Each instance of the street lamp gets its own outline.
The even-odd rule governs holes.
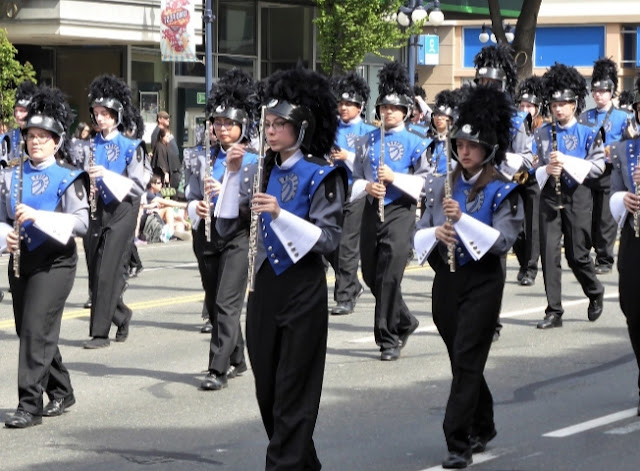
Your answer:
[[[444,15],[440,8],[440,2],[437,0],[430,2],[426,2],[419,0],[407,0],[404,5],[400,7],[396,17],[396,21],[400,26],[405,28],[414,23],[418,24],[428,20],[428,24],[436,28],[444,23]],[[416,59],[414,46],[418,45],[414,34],[409,38],[408,53],[408,68],[410,84],[413,87],[415,83],[415,69]]]
[[[490,39],[492,43],[498,43],[495,35],[490,28],[483,24],[481,32],[478,38],[481,43],[487,43]],[[504,27],[505,37],[509,43],[513,42],[515,36],[514,32],[514,28],[509,24]]]

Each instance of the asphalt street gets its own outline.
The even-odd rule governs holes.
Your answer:
[[[267,441],[256,403],[251,369],[218,393],[198,390],[207,366],[209,336],[199,333],[203,293],[190,242],[173,243],[139,247],[145,270],[131,282],[124,300],[135,310],[128,341],[99,350],[83,350],[82,343],[88,339],[89,311],[81,308],[87,296],[86,268],[81,254],[76,281],[63,318],[60,349],[74,386],[77,403],[61,417],[45,418],[43,424],[23,431],[0,428],[0,470],[67,471],[215,470],[250,471],[263,469]],[[564,327],[540,332],[534,325],[543,317],[546,302],[541,272],[532,288],[516,285],[517,261],[510,256],[502,313],[503,330],[500,340],[493,344],[485,374],[494,396],[498,435],[483,454],[474,455],[473,469],[501,471],[570,471],[637,470],[640,462],[637,370],[617,296],[617,271],[600,277],[606,287],[604,315],[594,323],[587,321],[587,300],[566,265],[563,275]],[[451,378],[445,346],[435,330],[430,312],[433,272],[413,263],[406,270],[403,285],[405,300],[421,323],[397,362],[381,362],[373,337],[373,298],[367,289],[352,315],[331,318],[323,395],[315,436],[316,447],[325,471],[425,471],[438,469],[447,452],[441,427]],[[17,367],[18,345],[9,295],[0,304],[0,418],[3,422],[17,407]],[[1,257],[0,270],[7,271],[7,257]],[[6,276],[1,276],[0,286],[6,290]],[[328,285],[333,288],[332,272],[328,272]]]

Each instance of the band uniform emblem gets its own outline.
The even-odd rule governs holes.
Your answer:
[[[48,187],[49,183],[49,179],[48,175],[44,174],[38,174],[32,176],[32,182],[31,189],[32,195],[37,196],[41,195],[45,192]]]
[[[562,136],[563,141],[565,149],[568,151],[573,151],[577,149],[578,145],[578,137],[575,135],[567,134]]]
[[[404,147],[402,143],[398,141],[387,141],[388,158],[392,161],[399,161],[402,157],[404,153]]]
[[[115,143],[109,143],[105,145],[105,150],[107,161],[111,163],[117,161],[120,153],[120,147]]]
[[[287,175],[283,176],[278,179],[279,182],[282,186],[280,199],[282,203],[286,203],[294,199],[296,194],[299,183],[299,179],[295,172]]]
[[[464,190],[465,198],[465,205],[467,214],[472,214],[478,212],[482,207],[484,203],[485,197],[484,191],[480,191],[477,193],[475,198],[471,201],[468,200],[470,190]]]

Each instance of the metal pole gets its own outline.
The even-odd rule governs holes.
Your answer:
[[[415,76],[416,58],[416,54],[415,47],[416,39],[415,35],[411,35],[409,39],[408,50],[408,70],[410,86],[413,88],[415,84]]]
[[[205,68],[206,72],[205,81],[206,92],[207,98],[212,86],[213,72],[213,63],[212,40],[213,35],[212,32],[212,26],[214,18],[212,11],[212,0],[205,0],[205,7],[203,11],[203,19],[205,27]]]

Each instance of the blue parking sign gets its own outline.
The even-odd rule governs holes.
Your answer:
[[[420,35],[418,41],[418,65],[439,65],[439,36],[428,34],[426,35]]]

